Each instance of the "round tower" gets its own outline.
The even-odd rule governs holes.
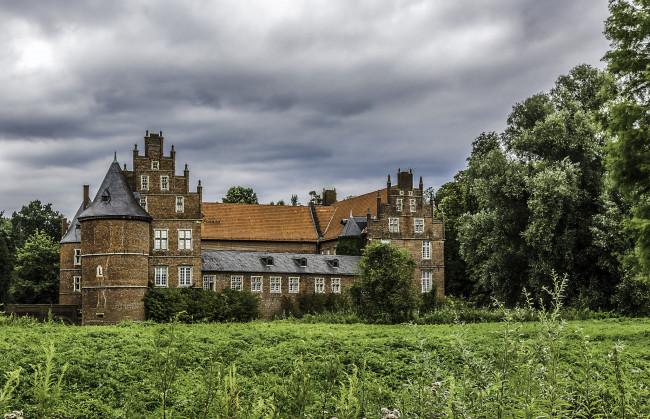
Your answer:
[[[118,163],[113,161],[93,201],[78,217],[81,233],[81,292],[82,324],[99,324],[114,323],[125,320],[142,321],[146,319],[142,299],[147,289],[148,281],[148,255],[150,244],[149,228],[152,218],[139,204],[130,188]]]

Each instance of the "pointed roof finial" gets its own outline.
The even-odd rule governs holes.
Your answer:
[[[117,162],[116,151],[114,153],[114,161],[112,162],[116,163]]]

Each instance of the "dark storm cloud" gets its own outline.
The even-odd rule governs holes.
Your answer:
[[[235,183],[254,188],[262,202],[289,198],[294,192],[306,203],[307,191],[336,186],[341,197],[384,187],[387,174],[413,167],[416,176],[423,175],[426,186],[439,186],[463,168],[473,139],[483,131],[501,131],[512,105],[549,88],[557,77],[582,61],[596,66],[608,46],[601,34],[607,1],[499,1],[465,0],[461,2],[398,1],[319,1],[181,2],[169,0],[153,2],[127,0],[106,2],[31,1],[7,2],[0,11],[0,142],[0,177],[0,209],[14,210],[34,198],[53,203],[68,215],[78,207],[80,184],[100,182],[116,150],[119,161],[130,166],[134,143],[142,150],[144,130],[164,130],[166,153],[175,144],[179,171],[188,162],[193,186],[201,178],[207,200],[219,200]]]

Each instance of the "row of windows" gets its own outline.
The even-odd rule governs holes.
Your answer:
[[[165,191],[169,190],[169,177],[167,176],[161,176],[160,179],[160,190]],[[141,178],[141,189],[144,190],[149,190],[150,183],[149,180],[149,176],[147,175],[142,175]]]
[[[179,266],[178,269],[178,287],[187,287],[192,285],[192,266]],[[154,266],[154,282],[155,286],[166,287],[168,286],[168,266]]]
[[[414,233],[424,233],[424,218],[414,218]],[[399,233],[399,218],[389,218],[389,232],[394,233]]]
[[[430,260],[431,258],[431,242],[429,241],[422,241],[422,259],[425,260]],[[389,239],[381,239],[381,243],[385,243],[387,244],[391,242]]]
[[[403,211],[403,199],[401,198],[397,198],[396,201],[396,209],[399,213]],[[416,212],[417,208],[416,207],[416,199],[409,199],[409,204],[410,212]]]
[[[182,196],[177,196],[176,199],[176,212],[181,213],[185,212],[184,211],[184,197]],[[148,211],[148,203],[147,196],[141,196],[140,201],[140,206],[147,211]]]
[[[154,232],[154,250],[168,250],[168,229],[155,229]],[[178,250],[192,250],[192,230],[186,229],[178,229]]]
[[[282,293],[282,277],[271,276],[269,279],[269,293]],[[263,291],[263,276],[251,276],[251,292],[255,293],[259,293]],[[287,280],[288,293],[299,293],[300,289],[300,277],[288,277]],[[231,275],[231,289],[236,290],[243,290],[243,276],[239,275]],[[314,278],[314,293],[324,293],[326,290],[325,278]],[[215,275],[207,275],[203,277],[203,289],[215,290]],[[330,293],[341,293],[341,283],[340,278],[331,278],[330,283]]]

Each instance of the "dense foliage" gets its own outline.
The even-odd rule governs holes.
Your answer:
[[[365,245],[365,237],[361,236],[340,236],[338,239],[336,248],[335,253],[338,255],[343,255],[360,256],[362,252]]]
[[[223,198],[222,202],[225,203],[250,204],[258,204],[258,199],[256,194],[252,188],[247,188],[239,186],[233,186],[228,190],[227,195]]]
[[[419,297],[413,281],[416,264],[406,250],[400,250],[392,244],[373,243],[366,246],[358,265],[357,278],[349,289],[354,306],[361,316],[368,322],[385,323],[397,323],[409,320],[419,305]]]
[[[168,322],[175,319],[185,323],[216,322],[244,322],[259,318],[258,304],[258,297],[247,291],[239,291],[228,289],[218,293],[196,288],[171,288],[149,287],[143,299],[147,315],[147,319],[159,322]]]
[[[22,409],[26,418],[37,417],[39,408],[49,409],[48,417],[73,418],[163,418],[163,393],[167,417],[220,418],[317,418],[383,418],[382,409],[399,410],[403,417],[559,417],[642,417],[649,414],[650,353],[647,344],[649,326],[648,320],[617,319],[563,323],[554,321],[548,312],[546,319],[537,323],[496,323],[475,325],[407,326],[297,324],[292,321],[266,323],[190,325],[146,323],[80,327],[20,322],[0,323],[0,377],[0,389],[8,381],[4,373],[19,370],[20,381],[13,392],[0,402],[3,412]],[[53,386],[61,379],[60,392],[44,389],[33,376],[36,369],[49,374]],[[48,363],[50,344],[56,349]]]
[[[23,247],[18,249],[15,270],[17,277],[9,291],[13,301],[30,304],[52,304],[58,302],[59,282],[59,244],[46,234],[38,230],[27,239]]]

